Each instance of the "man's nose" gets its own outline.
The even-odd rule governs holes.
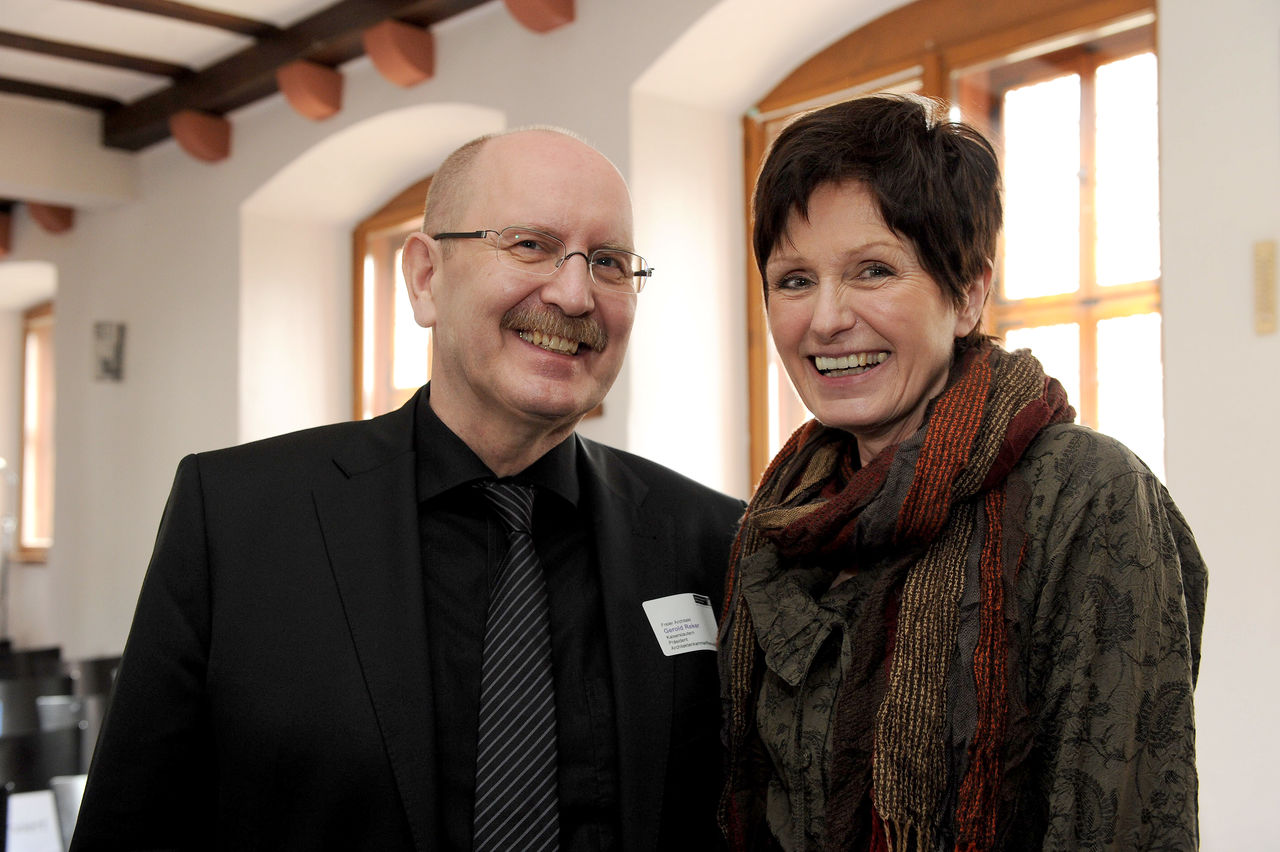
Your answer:
[[[558,306],[568,316],[580,316],[590,313],[594,306],[594,285],[589,266],[590,260],[586,252],[576,251],[567,254],[562,258],[550,280],[542,289],[541,296],[544,302]],[[572,262],[575,256],[582,258],[583,264]]]

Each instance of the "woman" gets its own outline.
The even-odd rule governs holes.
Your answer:
[[[919,98],[881,95],[846,102],[804,116],[783,131],[769,153],[756,187],[754,239],[772,337],[794,385],[815,418],[796,432],[768,468],[744,519],[730,572],[720,637],[730,769],[720,819],[732,846],[740,849],[1190,849],[1198,842],[1192,692],[1197,674],[1206,574],[1191,533],[1161,483],[1120,443],[1078,426],[1061,386],[1027,352],[1005,353],[979,330],[1001,223],[998,164],[991,146],[974,129],[946,121],[941,106]]]

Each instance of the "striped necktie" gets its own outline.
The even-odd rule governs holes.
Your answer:
[[[530,530],[534,493],[531,487],[500,481],[483,483],[483,490],[507,532],[508,546],[490,597],[485,633],[481,681],[474,823],[474,849],[478,852],[502,850],[553,850],[558,848],[557,752],[549,609],[545,578],[534,548]]]

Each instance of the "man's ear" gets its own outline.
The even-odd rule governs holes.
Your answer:
[[[421,231],[408,235],[402,251],[402,271],[416,323],[425,328],[431,328],[436,324],[437,316],[433,293],[436,272],[438,272],[440,244]]]
[[[989,260],[984,266],[982,273],[969,284],[965,291],[965,300],[958,311],[954,337],[960,338],[965,337],[978,326],[992,285],[993,273],[993,264]]]

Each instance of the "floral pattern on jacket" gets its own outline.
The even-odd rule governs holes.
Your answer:
[[[1085,428],[1067,424],[1045,429],[1007,479],[1007,491],[1025,532],[1022,566],[1010,590],[1011,683],[1019,710],[1029,716],[1032,742],[1005,744],[1027,756],[1003,783],[999,847],[1010,850],[1193,850],[1199,845],[1192,691],[1197,677],[1207,575],[1191,532],[1162,483],[1120,443]],[[860,575],[877,570],[867,564],[832,597],[810,566],[779,566],[765,558],[744,563],[742,583],[759,636],[757,651],[765,669],[755,712],[758,751],[783,767],[757,795],[767,800],[768,821],[782,848],[819,848],[831,723],[845,652],[842,626],[829,618],[834,603],[848,620],[858,617]],[[954,803],[974,729],[972,651],[977,629],[977,577],[969,577],[961,603],[959,639],[948,677],[948,801]],[[940,849],[955,846],[949,825],[940,839]],[[792,646],[802,636],[817,644],[803,650]]]

